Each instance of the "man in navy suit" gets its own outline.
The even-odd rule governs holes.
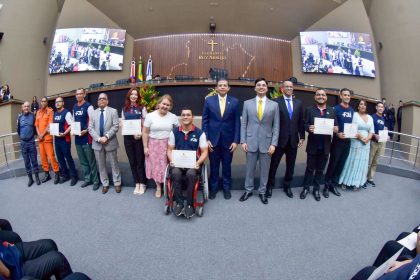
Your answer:
[[[280,116],[280,134],[277,147],[273,155],[271,160],[266,193],[267,198],[272,197],[272,190],[275,185],[275,178],[276,172],[282,157],[285,153],[286,157],[286,169],[283,186],[284,191],[288,197],[293,198],[293,194],[290,187],[293,177],[296,158],[298,147],[302,146],[305,139],[305,133],[304,124],[302,103],[300,100],[293,98],[293,81],[284,81],[281,88],[283,95],[282,97],[274,99],[278,104]]]
[[[222,79],[217,82],[216,90],[218,94],[210,97],[206,98],[202,117],[202,129],[205,133],[208,139],[208,145],[210,153],[209,157],[210,161],[210,192],[209,199],[215,199],[218,190],[219,172],[220,162],[222,165],[223,189],[225,199],[230,199],[231,195],[230,191],[231,187],[231,165],[233,154],[240,140],[240,119],[239,100],[227,94],[230,89],[227,79]]]

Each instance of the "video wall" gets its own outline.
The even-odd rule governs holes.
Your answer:
[[[49,73],[52,74],[89,71],[121,71],[123,66],[124,51],[126,34],[126,30],[120,29],[96,28],[70,28],[68,29],[57,29],[55,33],[54,39],[49,58]]]
[[[302,67],[303,72],[308,73],[313,73],[336,74],[358,76],[374,78],[376,75],[373,50],[372,49],[372,42],[369,34],[363,33],[344,32],[338,31],[317,31],[313,32],[300,32],[301,45]]]

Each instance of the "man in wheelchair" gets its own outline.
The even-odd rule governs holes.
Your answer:
[[[208,156],[208,147],[206,135],[202,130],[193,125],[193,114],[191,108],[183,108],[181,111],[181,126],[173,129],[170,134],[168,142],[168,148],[167,155],[171,166],[170,171],[171,179],[173,184],[175,205],[173,211],[176,216],[180,216],[184,212],[186,218],[191,218],[195,213],[193,197],[194,187],[197,179],[200,173],[200,168]],[[196,151],[196,164],[195,168],[179,168],[175,167],[172,158],[172,150],[185,150]],[[182,184],[184,178],[186,182],[187,195],[186,198],[187,204],[184,208],[184,198],[182,192]]]

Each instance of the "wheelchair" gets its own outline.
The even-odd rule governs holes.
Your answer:
[[[207,167],[204,163],[201,168],[201,172],[196,181],[194,186],[193,197],[193,206],[198,217],[202,217],[203,215],[204,204],[208,201],[209,192]],[[172,209],[175,203],[174,198],[174,190],[172,186],[172,183],[170,175],[170,166],[169,163],[166,167],[164,178],[164,183],[163,187],[165,200],[164,213],[167,215],[172,212]],[[184,189],[185,184],[183,184],[183,191]]]

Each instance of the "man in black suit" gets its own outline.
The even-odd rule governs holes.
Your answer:
[[[286,157],[286,169],[283,186],[284,191],[288,197],[293,198],[293,194],[290,187],[293,176],[297,152],[298,147],[302,146],[305,139],[305,135],[302,103],[300,100],[293,98],[293,81],[286,81],[282,84],[281,89],[283,96],[279,98],[272,99],[278,103],[280,115],[280,133],[277,148],[274,153],[271,160],[268,180],[266,194],[268,198],[272,196],[272,190],[275,185],[275,178],[276,172],[282,157],[285,153]]]

